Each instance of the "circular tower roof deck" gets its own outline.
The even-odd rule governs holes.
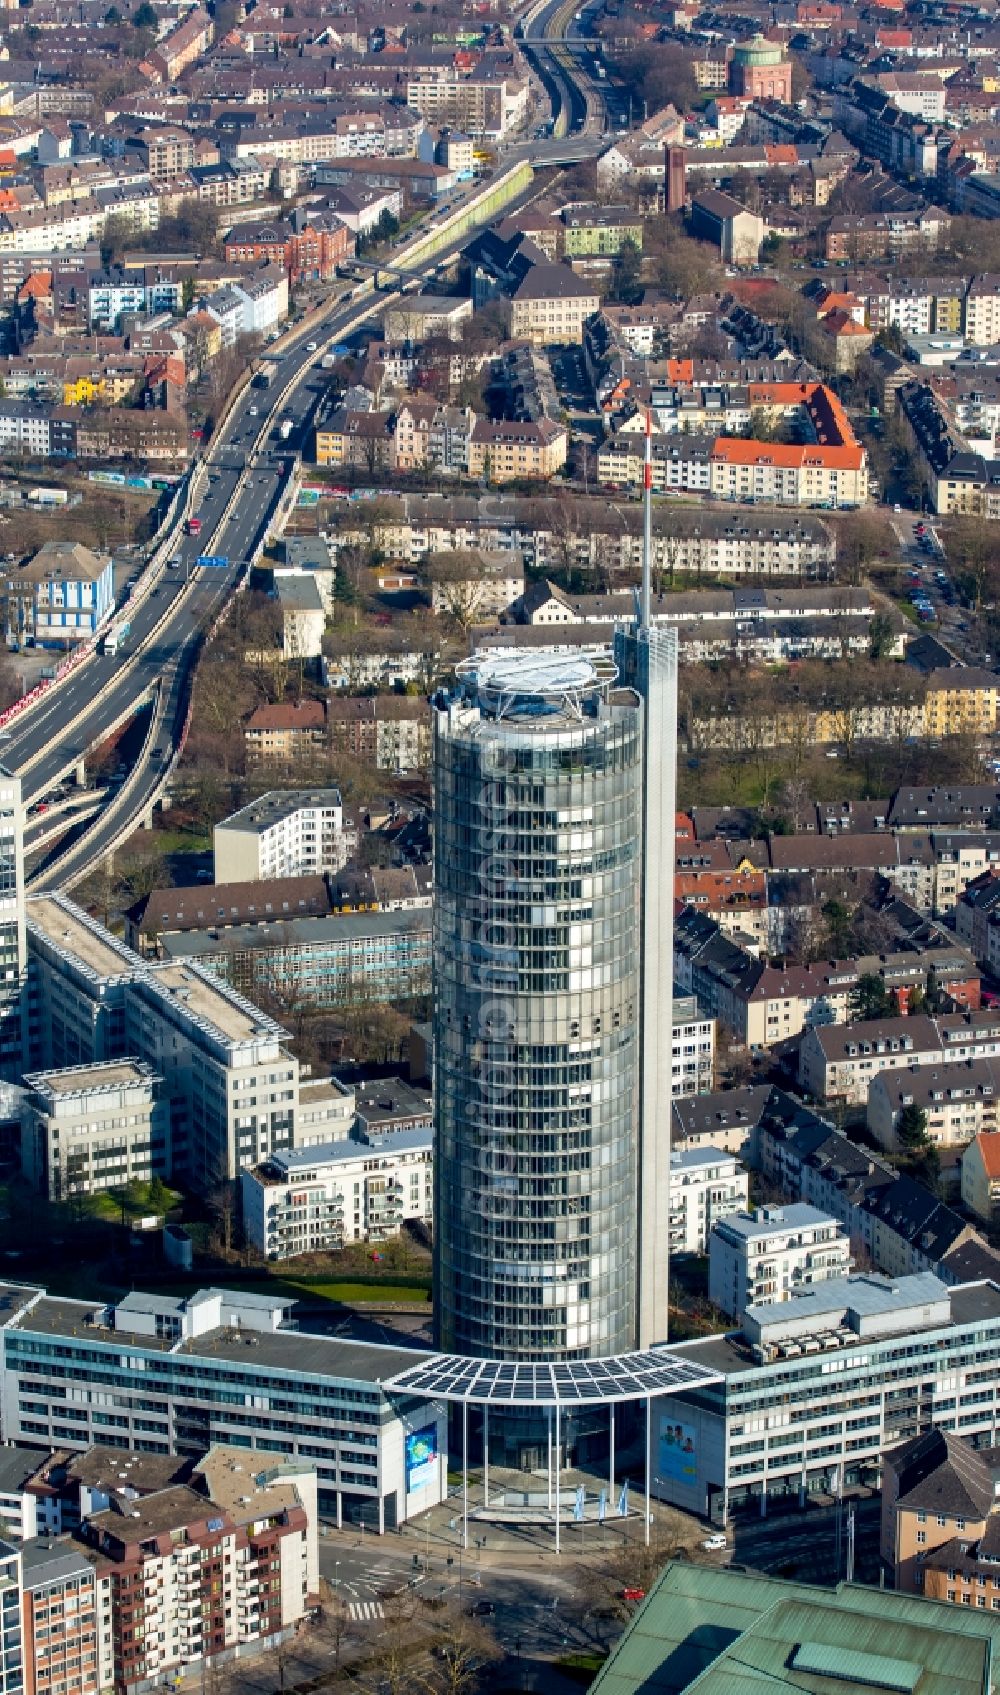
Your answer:
[[[458,672],[473,685],[481,710],[489,716],[545,726],[557,717],[580,720],[587,701],[597,696],[604,697],[618,674],[606,650],[563,653],[543,651],[484,651],[459,665]]]

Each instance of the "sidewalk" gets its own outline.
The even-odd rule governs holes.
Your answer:
[[[555,1554],[555,1524],[546,1507],[547,1487],[545,1475],[489,1468],[489,1498],[495,1503],[505,1488],[523,1494],[526,1490],[542,1496],[537,1518],[520,1522],[498,1522],[474,1516],[484,1508],[482,1469],[468,1473],[468,1547],[463,1549],[463,1489],[451,1474],[448,1498],[394,1531],[388,1531],[384,1539],[357,1526],[326,1527],[323,1540],[328,1546],[385,1548],[387,1553],[394,1547],[438,1561],[450,1555],[466,1568],[533,1565]],[[568,1468],[561,1473],[560,1552],[568,1558],[601,1561],[624,1540],[641,1540],[644,1532],[645,1495],[630,1482],[627,1519],[618,1515],[618,1504],[622,1479],[618,1478],[611,1493],[607,1477]],[[703,1521],[650,1497],[651,1531],[655,1536],[658,1519],[668,1520],[678,1543],[696,1544],[707,1532]],[[574,1495],[580,1485],[585,1489],[587,1518],[582,1523],[574,1520]],[[596,1518],[598,1497],[602,1489],[606,1495],[604,1524]]]

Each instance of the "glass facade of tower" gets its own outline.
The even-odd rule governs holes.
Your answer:
[[[513,1360],[596,1357],[629,1350],[636,1339],[642,776],[643,716],[637,695],[600,684],[562,697],[537,663],[525,681],[495,692],[474,677],[435,710],[435,1284],[437,1345],[448,1352]]]

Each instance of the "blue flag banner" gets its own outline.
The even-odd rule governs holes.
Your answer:
[[[618,1516],[623,1517],[628,1517],[628,1480],[626,1479],[622,1486],[619,1497],[618,1506]]]
[[[574,1508],[574,1520],[577,1522],[582,1522],[584,1518],[585,1491],[583,1486],[579,1486],[576,1492]]]
[[[607,1500],[607,1490],[601,1489],[599,1497],[599,1522],[603,1524],[606,1516]]]

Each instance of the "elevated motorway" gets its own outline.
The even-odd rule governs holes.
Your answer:
[[[398,296],[398,290],[377,294],[369,279],[341,293],[315,321],[268,349],[268,364],[276,371],[268,390],[246,387],[237,395],[200,472],[192,511],[201,521],[201,534],[179,540],[173,551],[179,566],[160,570],[150,591],[129,605],[130,630],[124,646],[116,655],[93,655],[12,723],[0,740],[0,762],[21,777],[25,806],[31,806],[71,773],[83,778],[87,754],[134,717],[144,702],[153,701],[150,730],[136,766],[118,791],[108,795],[98,814],[27,879],[34,890],[73,885],[125,838],[158,800],[185,735],[193,668],[206,634],[257,558],[285,503],[294,499],[298,454],[327,381],[318,359],[326,343],[344,340]],[[530,196],[533,174],[527,163],[515,162],[487,184],[472,186],[441,222],[432,223],[398,248],[392,258],[405,270],[456,255],[468,232]],[[279,416],[293,423],[288,441],[275,439]],[[220,567],[197,564],[203,555],[226,560]]]
[[[585,62],[585,41],[591,16],[601,7],[593,2],[586,8],[577,7],[574,0],[541,0],[522,14],[517,29],[518,41],[545,88],[553,110],[553,140],[533,146],[529,156],[540,163],[566,163],[590,156],[600,148],[606,117],[605,103],[598,79],[590,74]],[[569,140],[586,143],[588,150],[568,160],[559,149]]]

